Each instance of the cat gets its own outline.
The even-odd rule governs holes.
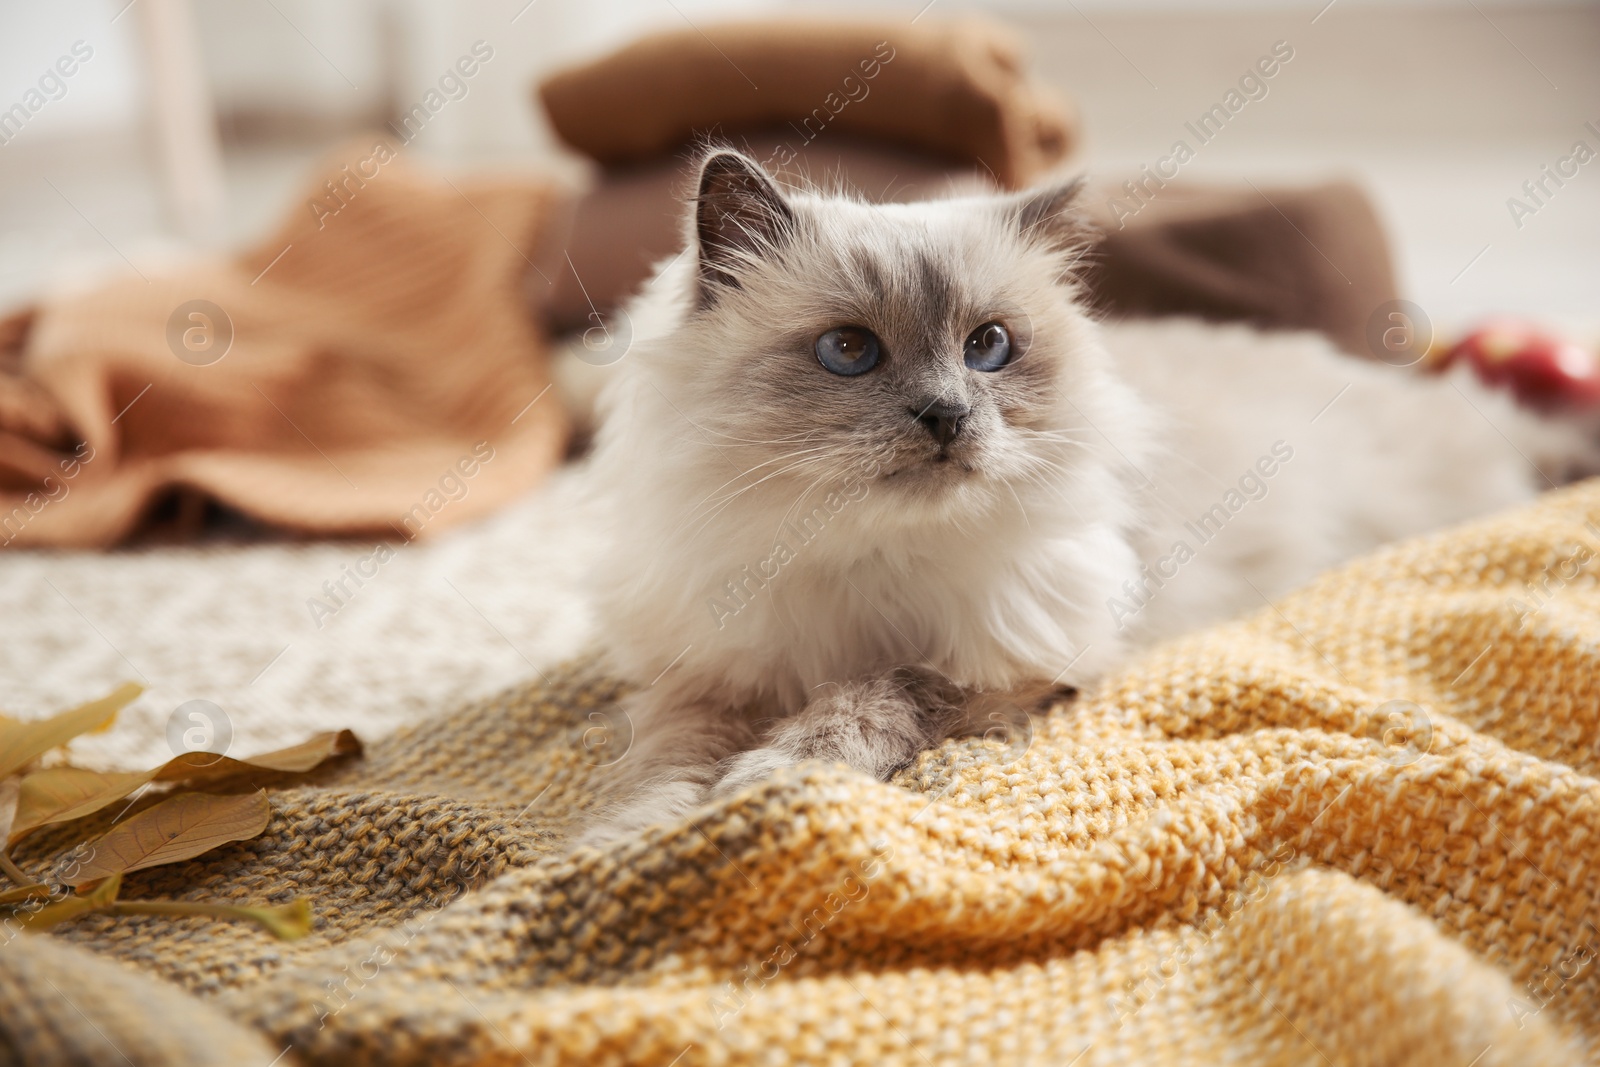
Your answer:
[[[616,793],[585,838],[597,843],[673,817],[803,759],[837,760],[883,780],[944,737],[973,727],[996,701],[1032,708],[1051,693],[1087,685],[1152,641],[1248,610],[1364,549],[1529,499],[1555,468],[1589,452],[1571,429],[1534,418],[1466,376],[1432,376],[1343,356],[1321,337],[1177,320],[1106,326],[1086,311],[1076,272],[1093,237],[1073,206],[1082,182],[1064,181],[1031,191],[876,206],[840,193],[780,188],[750,157],[713,146],[700,158],[685,252],[665,265],[629,309],[633,342],[606,391],[588,480],[612,516],[593,581],[607,666],[636,687],[625,702],[634,747],[617,769]]]

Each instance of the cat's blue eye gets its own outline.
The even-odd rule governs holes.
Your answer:
[[[861,327],[847,326],[827,331],[816,340],[815,349],[819,362],[829,371],[835,374],[846,376],[860,375],[872,369],[878,362],[881,352],[881,344],[873,333]]]
[[[970,333],[965,341],[963,355],[966,366],[977,371],[988,372],[998,370],[1009,362],[1012,356],[1012,344],[1008,330],[1001,323],[991,322],[979,326]]]

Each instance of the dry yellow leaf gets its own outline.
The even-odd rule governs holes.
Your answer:
[[[17,808],[20,791],[20,779],[15,776],[0,778],[0,872],[19,886],[31,884],[30,880],[25,873],[18,868],[6,852],[6,844]]]
[[[6,845],[13,844],[32,830],[50,823],[65,821],[91,813],[127,795],[152,779],[155,772],[99,772],[62,766],[36,772],[23,779],[14,819],[5,840]]]
[[[362,744],[352,731],[345,729],[337,731],[320,733],[299,744],[248,758],[243,761],[251,766],[284,772],[299,773],[311,770],[329,758],[342,755],[361,755]]]
[[[9,837],[19,804],[21,781],[16,775],[0,779],[0,850],[3,850],[4,843]]]
[[[100,772],[68,767],[53,768],[29,774],[23,781],[10,834],[0,831],[0,842],[13,843],[41,826],[68,821],[93,813],[153,781],[212,782],[260,771],[303,773],[336,756],[361,753],[361,743],[349,729],[318,734],[296,745],[240,760],[205,752],[185,753],[147,772]]]
[[[120,710],[143,693],[143,687],[132,682],[121,685],[109,695],[46,719],[26,722],[0,717],[0,779],[9,776],[45,752],[64,744],[83,733],[108,728]]]
[[[252,794],[226,795],[181,792],[122,822],[91,843],[91,858],[81,866],[72,884],[79,885],[116,874],[189,859],[228,842],[251,839],[261,833],[270,822],[271,809],[264,790]]]
[[[103,772],[60,766],[24,775],[17,773],[44,753],[87,731],[109,728],[117,713],[144,690],[128,683],[106,697],[45,720],[25,723],[0,714],[0,871],[19,885],[0,892],[0,902],[32,933],[89,914],[192,916],[251,921],[285,941],[307,936],[314,921],[309,903],[299,898],[277,906],[253,906],[197,901],[118,901],[123,873],[186,860],[229,842],[256,837],[270,824],[271,808],[264,791],[225,794],[177,793],[117,825],[89,844],[90,856],[71,881],[81,892],[41,907],[50,887],[30,881],[4,854],[8,844],[38,827],[87,816],[155,781],[213,784],[214,788],[235,789],[263,774],[302,774],[337,756],[362,753],[361,742],[348,730],[318,734],[301,743],[242,760],[205,752],[188,752],[146,772]]]

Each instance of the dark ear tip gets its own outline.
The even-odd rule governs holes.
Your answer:
[[[749,155],[737,148],[727,144],[711,144],[702,147],[700,157],[703,165],[715,161],[741,161],[750,165],[754,166],[755,162]]]
[[[790,210],[778,185],[759,163],[747,154],[729,147],[718,146],[710,149],[700,162],[700,174],[695,197],[702,215],[709,206],[720,214],[754,214],[786,219],[790,216]]]
[[[1017,195],[1024,206],[1037,206],[1048,205],[1058,210],[1075,207],[1077,202],[1085,192],[1087,185],[1087,176],[1081,173],[1066,177],[1062,177],[1036,185]]]
[[[767,177],[765,172],[755,160],[734,148],[723,146],[709,148],[702,156],[699,163],[700,185],[702,190],[708,182],[736,175]]]
[[[1092,236],[1093,228],[1079,203],[1087,187],[1086,175],[1080,174],[1064,178],[1021,193],[1016,216],[1019,227],[1026,234],[1035,234],[1070,243],[1084,241]]]

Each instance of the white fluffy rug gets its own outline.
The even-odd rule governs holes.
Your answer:
[[[356,542],[231,545],[101,552],[0,552],[0,710],[27,719],[102,695],[124,680],[140,681],[148,689],[109,733],[85,737],[72,746],[75,760],[98,766],[150,767],[172,755],[166,727],[176,707],[194,699],[210,700],[226,712],[234,735],[228,753],[245,756],[297,741],[311,732],[349,727],[368,740],[524,679],[585,649],[592,624],[580,590],[585,542],[575,512],[580,469],[567,466],[541,488],[485,522],[446,533],[434,541],[402,546],[360,587],[334,615],[316,620],[307,600],[327,600],[322,583],[337,581],[375,546]]]

